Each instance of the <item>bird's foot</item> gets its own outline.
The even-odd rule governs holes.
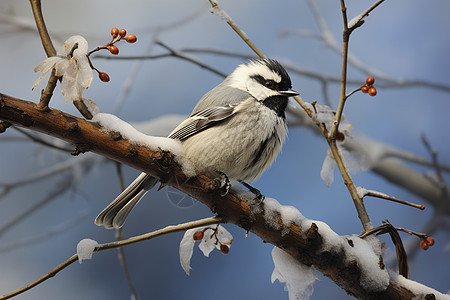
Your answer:
[[[220,177],[213,179],[219,183],[219,184],[218,188],[222,190],[220,196],[223,197],[227,195],[231,186],[228,176],[224,173],[216,170],[215,172],[219,175],[219,176]]]

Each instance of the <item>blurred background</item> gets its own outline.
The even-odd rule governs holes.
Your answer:
[[[378,94],[375,98],[357,92],[347,102],[344,115],[353,126],[350,134],[361,134],[371,140],[429,160],[430,155],[420,138],[425,135],[442,165],[450,165],[448,118],[450,110],[450,36],[449,1],[441,0],[431,1],[399,0],[385,2],[366,18],[366,23],[352,34],[349,47],[355,63],[349,67],[349,80],[360,85],[348,85],[348,92],[360,86],[368,75],[375,75]],[[21,132],[10,127],[0,138],[0,293],[5,294],[38,278],[75,253],[77,242],[86,237],[102,243],[115,240],[115,232],[93,225],[94,217],[121,191],[115,164],[90,152],[76,157],[33,141]],[[174,50],[203,50],[185,53],[226,74],[247,59],[211,53],[214,49],[244,55],[254,55],[224,21],[209,12],[209,1],[71,1],[43,0],[42,7],[47,26],[57,48],[71,35],[80,34],[88,40],[91,49],[109,42],[111,27],[124,28],[138,36],[137,44],[119,43],[120,56],[168,54],[167,49],[156,44],[158,40]],[[215,251],[206,259],[196,247],[191,263],[191,276],[186,276],[179,263],[178,248],[182,233],[172,234],[124,248],[131,279],[140,299],[289,299],[282,283],[270,283],[273,266],[271,252],[273,247],[252,234],[247,239],[243,230],[233,225],[224,225],[235,236],[230,252],[227,256]],[[342,18],[338,1],[286,1],[229,0],[219,4],[266,55],[289,67],[294,89],[308,102],[314,101],[336,108],[339,98],[339,78],[341,71],[341,56],[319,37],[324,32],[341,44]],[[221,77],[185,60],[171,56],[141,61],[93,59],[94,65],[112,78],[108,84],[96,79],[83,96],[96,102],[101,112],[113,113],[150,134],[164,136],[183,118],[188,115],[201,96],[222,81]],[[350,197],[339,174],[335,173],[335,182],[328,188],[320,177],[320,170],[328,148],[325,141],[308,127],[298,125],[297,117],[290,115],[289,137],[275,164],[253,185],[282,204],[296,206],[305,217],[324,221],[340,235],[359,234],[362,229]],[[450,249],[448,198],[422,197],[359,165],[352,174],[357,185],[428,206],[424,211],[374,198],[366,198],[365,203],[373,224],[378,225],[387,218],[394,226],[420,231],[430,231],[437,244],[426,251],[419,250],[419,239],[402,234],[409,256],[411,278],[447,294],[449,289]],[[3,0],[0,4],[0,92],[19,98],[37,102],[44,82],[31,92],[31,87],[38,75],[33,72],[34,67],[46,58],[34,25],[29,1]],[[92,260],[74,264],[17,299],[129,299],[131,294],[115,249],[95,254]],[[204,205],[168,188],[149,193],[133,212],[123,229],[126,238],[163,227],[213,215]],[[312,299],[350,299],[348,295],[320,273],[321,281],[315,283]],[[73,105],[64,101],[58,85],[50,106],[80,116]],[[374,1],[347,1],[349,19],[366,10]],[[414,171],[425,174],[424,181],[436,178],[436,168],[404,161]],[[392,269],[396,269],[394,249],[389,238],[382,237],[386,244],[385,260]],[[130,183],[139,172],[123,166],[126,184]],[[440,169],[448,183],[448,173]],[[100,54],[111,56],[107,51]]]

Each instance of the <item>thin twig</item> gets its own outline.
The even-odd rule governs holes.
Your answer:
[[[421,138],[424,145],[429,153],[431,157],[431,160],[435,169],[438,181],[438,185],[442,191],[442,195],[444,199],[449,197],[449,191],[445,183],[445,182],[444,178],[442,174],[442,170],[439,164],[437,156],[437,151],[434,149],[432,147],[425,135],[423,134]]]
[[[374,197],[387,200],[398,203],[413,207],[418,209],[423,210],[425,209],[425,205],[421,205],[402,200],[377,191],[369,190],[366,189],[361,187],[357,187],[358,192],[360,197],[363,198],[366,196]]]
[[[131,279],[131,276],[129,271],[127,262],[124,250],[121,246],[118,249],[118,258],[123,269],[125,277],[130,289],[132,296],[133,294],[133,299],[139,299],[137,292]],[[125,188],[124,178],[122,170],[122,164],[115,162],[116,169],[119,181],[119,184],[122,192]],[[124,239],[124,235],[122,230],[120,227],[116,232],[116,241]]]
[[[370,13],[383,2],[385,1],[383,0],[379,0],[361,14],[356,17],[349,22],[350,30],[353,30],[362,25],[364,21],[363,20],[365,17],[369,15],[369,13]]]
[[[21,128],[17,127],[13,128],[33,141],[41,144],[45,146],[59,150],[66,152],[70,152],[69,153],[73,151],[73,148],[68,148],[56,145],[44,140],[33,134],[31,134]]]
[[[127,262],[125,255],[124,249],[120,246],[118,249],[118,257],[124,272],[125,277],[133,297],[131,298],[136,300],[139,299],[137,292],[132,281]],[[118,241],[123,239],[124,237],[123,232],[121,228],[119,228],[116,232],[116,238]]]
[[[94,252],[97,252],[106,250],[125,246],[146,240],[149,240],[163,235],[183,231],[197,227],[221,223],[224,221],[217,217],[210,217],[199,220],[189,222],[177,225],[168,226],[159,230],[122,240],[109,243],[101,244],[94,249]],[[49,279],[73,263],[78,260],[78,255],[75,254],[45,275],[25,286],[8,294],[3,295],[0,300],[6,300],[18,295],[32,288]]]
[[[46,53],[47,57],[56,56],[56,51],[54,47],[47,29],[45,23],[42,13],[41,4],[41,0],[30,0],[31,5],[33,14],[43,47]],[[45,90],[42,90],[40,100],[37,106],[38,109],[43,110],[48,110],[48,105],[52,96],[58,80],[54,68],[51,73],[50,77],[47,83]]]
[[[39,0],[30,0],[30,2],[32,9],[33,14],[40,37],[45,51],[47,56],[49,57],[54,56],[56,55],[56,51],[54,47],[50,37],[47,29],[45,23],[42,13],[41,5],[41,1]]]
[[[228,75],[219,71],[205,64],[194,58],[184,54],[171,48],[165,44],[159,41],[156,41],[156,44],[160,45],[166,49],[170,52],[172,56],[180,58],[193,63],[220,76],[224,78]]]
[[[209,0],[212,6],[212,13],[216,14],[225,20],[230,26],[241,38],[260,58],[267,58],[256,46],[249,38],[245,32],[240,29],[228,15],[225,11],[223,11],[216,1],[212,0]]]

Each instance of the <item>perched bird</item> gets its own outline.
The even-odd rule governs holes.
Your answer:
[[[287,72],[277,61],[269,59],[256,59],[244,64],[239,65],[225,80],[202,97],[188,118],[176,127],[168,137],[180,140],[183,146],[184,154],[192,163],[199,173],[215,177],[219,174],[225,174],[230,180],[243,182],[256,180],[272,163],[280,151],[287,132],[285,112],[288,102],[288,97],[299,94],[291,89],[291,81]],[[142,173],[107,207],[96,217],[95,224],[109,228],[120,228],[133,208],[145,194],[156,185],[158,179]]]

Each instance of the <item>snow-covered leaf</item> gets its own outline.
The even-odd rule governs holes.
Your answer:
[[[57,76],[62,76],[61,91],[66,101],[67,100],[78,100],[82,98],[83,91],[89,87],[93,79],[93,72],[91,68],[87,57],[88,45],[87,41],[81,36],[77,35],[69,38],[57,52],[57,56],[49,57],[38,65],[34,70],[36,72],[41,72],[41,74],[32,87],[33,90],[47,74],[51,70],[54,68]]]
[[[273,248],[272,255],[275,267],[271,277],[271,282],[278,280],[282,283],[286,283],[285,289],[288,291],[289,296],[289,300],[306,300],[310,298],[313,292],[313,283],[319,279],[312,268],[300,263],[284,251],[276,247]]]
[[[216,238],[213,233],[214,233],[212,229],[207,229],[204,233],[204,237],[199,244],[199,249],[203,252],[204,256],[208,257],[211,252],[212,251],[213,251],[216,246],[217,242]]]
[[[179,254],[180,252],[180,262],[187,275],[189,275],[191,270],[190,261],[193,254],[193,248],[195,243],[194,236],[195,233],[198,232],[202,233],[201,240],[199,244],[199,248],[207,258],[211,252],[215,248],[226,254],[231,246],[232,241],[233,237],[222,225],[218,225],[213,227],[208,226],[200,227],[193,228],[186,231],[180,243]],[[221,249],[221,245],[225,247],[227,251],[225,252]]]
[[[188,276],[190,273],[190,268],[191,270],[190,261],[193,253],[193,249],[195,242],[193,238],[194,233],[200,229],[196,228],[193,228],[195,229],[190,229],[186,231],[180,243],[179,251],[180,259],[180,263],[183,269],[186,273]]]

